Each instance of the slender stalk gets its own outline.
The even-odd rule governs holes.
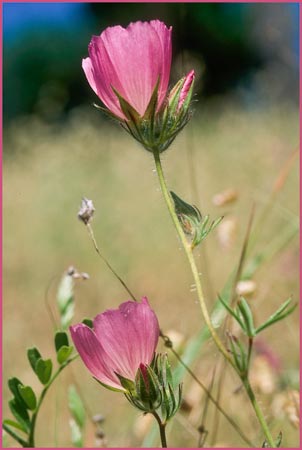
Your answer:
[[[195,283],[199,301],[204,319],[209,330],[216,345],[219,350],[233,367],[239,376],[240,375],[230,355],[217,334],[213,326],[208,312],[203,293],[201,282],[191,246],[189,245],[174,208],[173,200],[168,190],[165,179],[161,163],[159,150],[154,149],[153,152],[156,170],[164,199],[177,232],[184,249],[189,262]],[[247,378],[243,380],[245,388],[255,411],[257,417],[269,444],[272,448],[276,447],[260,407],[256,400],[254,393]]]
[[[59,368],[52,377],[48,383],[44,388],[41,393],[37,406],[32,416],[31,424],[31,428],[28,440],[28,444],[27,447],[34,448],[35,446],[35,436],[34,438],[36,424],[37,416],[44,398],[48,390],[52,384],[64,368],[68,365],[79,356],[77,354],[71,358],[64,363]]]
[[[161,442],[162,446],[162,448],[167,448],[167,444],[165,431],[166,423],[163,423],[160,418],[158,414],[157,414],[155,410],[152,414],[155,418],[159,426]]]
[[[163,195],[172,220],[176,229],[181,242],[183,246],[190,265],[197,291],[199,301],[205,322],[219,350],[235,369],[235,366],[227,350],[218,336],[212,324],[205,301],[200,278],[191,247],[187,240],[174,208],[173,200],[168,190],[164,176],[158,149],[154,149],[153,152],[157,174]]]
[[[249,374],[249,370],[251,357],[253,345],[253,337],[249,337],[248,342],[248,347],[247,364],[247,371]]]
[[[257,417],[265,435],[270,448],[276,448],[276,445],[271,434],[269,429],[262,411],[257,401],[251,386],[247,378],[244,382],[244,385],[247,393],[249,397],[255,411]]]
[[[102,254],[99,249],[95,238],[94,235],[93,230],[90,224],[88,222],[86,226],[87,226],[88,232],[92,240],[95,249],[101,259],[102,259],[109,269],[122,285],[134,301],[137,301],[137,298],[135,296],[123,280],[114,269],[108,261]]]

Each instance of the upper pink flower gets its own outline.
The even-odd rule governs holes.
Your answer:
[[[127,391],[122,386],[117,374],[130,380],[134,381],[136,373],[142,363],[144,365],[149,365],[153,358],[158,341],[159,335],[159,325],[156,315],[150,307],[147,298],[144,297],[140,303],[129,301],[121,304],[117,310],[112,309],[96,316],[93,323],[93,330],[82,323],[70,327],[71,336],[76,347],[82,359],[86,366],[95,378],[109,387],[123,391]]]
[[[169,81],[172,51],[171,40],[172,27],[167,28],[165,24],[157,19],[150,22],[140,22],[131,23],[126,29],[120,26],[109,27],[98,36],[93,36],[89,45],[89,57],[83,60],[82,65],[88,81],[91,87],[112,113],[125,120],[124,115],[120,107],[119,101],[112,87],[143,117],[158,79],[159,77],[158,104],[158,110],[165,99]]]

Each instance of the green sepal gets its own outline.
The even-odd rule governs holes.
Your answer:
[[[123,120],[122,118],[118,116],[113,113],[108,109],[100,106],[95,103],[93,103],[93,106],[98,109],[100,110],[108,116],[108,117],[117,121],[119,121]]]
[[[57,353],[60,349],[60,348],[64,346],[67,347],[69,346],[69,342],[67,333],[64,331],[57,331],[55,335],[55,348]]]
[[[41,355],[37,348],[34,347],[27,350],[27,356],[30,364],[34,372],[36,372],[36,365],[38,360],[41,359]]]
[[[36,396],[33,390],[30,386],[24,386],[20,384],[18,387],[19,392],[22,398],[26,404],[28,409],[32,410],[32,411],[36,409],[37,401]]]
[[[122,389],[115,388],[108,385],[107,385],[99,380],[95,377],[93,377],[95,381],[97,381],[102,387],[106,387],[105,388],[114,392],[120,392],[125,393],[125,390],[121,388]]]
[[[153,411],[157,409],[161,404],[162,400],[161,387],[157,376],[153,370],[150,365],[145,365],[143,368],[139,367],[136,374],[135,382],[136,394],[137,398],[146,409],[146,411]]]
[[[135,391],[135,383],[131,380],[124,377],[115,372],[115,374],[118,378],[120,381],[123,388],[128,392],[134,393]]]
[[[162,415],[165,421],[167,421],[173,417],[179,409],[181,401],[182,389],[181,385],[178,386],[177,391],[174,387],[174,383],[170,364],[168,358],[167,354],[158,354],[156,360],[156,366],[155,371],[157,375],[162,392],[162,400],[161,407]]]
[[[111,87],[112,89],[119,101],[122,111],[126,117],[127,119],[136,124],[138,124],[140,120],[140,115],[123,97],[112,85]]]
[[[44,360],[41,357],[37,362],[36,364],[35,371],[41,383],[45,385],[48,383],[51,377],[52,369],[52,362],[50,359]]]
[[[179,100],[180,93],[184,83],[186,77],[183,77],[177,82],[171,90],[169,94],[168,101],[169,114],[172,115],[176,113]]]
[[[88,318],[84,318],[82,321],[82,323],[89,327],[89,328],[93,329],[93,320]]]
[[[288,308],[288,307],[292,300],[291,296],[290,298],[285,301],[277,310],[277,311],[270,316],[266,322],[265,322],[261,325],[255,330],[255,334],[259,334],[258,333],[276,322],[281,320],[286,317],[294,311],[297,305],[298,304],[294,304],[292,307]]]
[[[158,100],[158,90],[160,81],[160,77],[158,77],[156,84],[154,88],[149,102],[145,112],[142,119],[145,120],[149,120],[154,121]]]
[[[13,421],[14,420],[9,419],[5,419],[3,422],[3,424],[14,428],[24,432],[25,433],[29,432],[28,431],[27,428],[22,425],[21,423]]]
[[[83,403],[74,386],[73,385],[69,387],[68,394],[68,406],[71,413],[76,422],[80,429],[81,430],[82,430],[85,424],[86,419],[86,415],[85,410]]]
[[[15,398],[10,400],[9,400],[8,404],[11,411],[14,416],[19,423],[23,428],[24,432],[28,433],[30,429],[30,418],[27,409],[21,405]]]
[[[238,307],[245,323],[247,336],[250,337],[254,337],[256,333],[255,330],[252,312],[248,304],[245,299],[242,296],[238,303]]]
[[[57,353],[57,360],[60,365],[66,362],[71,354],[73,350],[73,347],[71,346],[67,346],[63,345],[59,350]]]

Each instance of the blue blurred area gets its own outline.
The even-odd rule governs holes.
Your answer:
[[[194,66],[197,77],[195,88],[197,95],[207,97],[239,93],[246,106],[253,107],[263,102],[285,98],[297,102],[298,96],[299,40],[299,5],[295,3],[274,4],[236,3],[70,3],[10,3],[3,3],[3,47],[4,123],[8,122],[21,115],[36,114],[46,120],[61,120],[74,107],[97,100],[87,83],[81,67],[81,60],[88,55],[87,47],[92,35],[101,33],[106,27],[119,24],[126,26],[130,21],[158,19],[173,27],[173,60],[171,84]]]
[[[34,31],[44,27],[50,28],[74,29],[86,22],[89,18],[89,11],[85,3],[3,3],[3,37],[6,44],[20,40],[25,33]]]

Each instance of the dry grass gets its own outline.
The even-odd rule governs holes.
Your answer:
[[[71,264],[90,274],[90,281],[77,283],[76,308],[75,322],[127,300],[127,294],[97,257],[84,227],[75,217],[82,195],[92,198],[97,209],[93,225],[101,249],[136,294],[148,296],[164,330],[175,329],[187,339],[195,335],[203,324],[194,292],[190,290],[191,276],[159,192],[151,154],[144,151],[116,126],[100,119],[98,112],[80,109],[73,112],[64,126],[58,130],[27,117],[7,130],[5,147],[4,180],[4,371],[3,380],[13,375],[40,390],[26,360],[25,349],[36,344],[45,356],[54,355],[52,340],[53,330],[45,305],[45,295],[54,304],[57,283],[62,272]],[[264,110],[243,111],[237,106],[220,102],[203,106],[163,158],[164,166],[170,187],[183,198],[194,203],[213,218],[223,214],[228,218],[234,217],[238,223],[233,242],[227,249],[221,247],[216,230],[207,238],[206,253],[201,253],[200,262],[210,308],[217,291],[221,290],[232,269],[237,264],[252,202],[256,202],[257,217],[267,202],[276,179],[298,144],[298,112],[292,105],[284,105]],[[75,378],[93,415],[99,411],[107,417],[104,426],[108,447],[141,446],[142,436],[132,425],[140,414],[131,409],[122,396],[99,388],[78,359],[52,388],[38,418],[37,446],[70,446],[66,386]],[[255,278],[257,289],[251,300],[259,320],[265,317],[291,294],[298,300],[298,243],[296,239],[261,268]],[[298,166],[295,162],[259,234],[258,249],[267,245],[287,227],[298,225]],[[296,372],[298,367],[298,313],[263,334],[281,360],[285,371]],[[232,395],[238,384],[230,370],[223,388],[222,403],[254,440],[259,441],[258,425],[244,395]],[[171,446],[195,447],[199,436],[196,430],[204,403],[202,395],[196,407],[194,420],[182,412],[168,438]],[[212,343],[207,343],[202,349],[198,363],[198,372],[207,384],[217,354]],[[298,434],[285,418],[273,421],[273,432],[284,431],[284,446],[297,446]],[[213,195],[230,187],[239,191],[239,200],[224,207],[213,206]],[[226,446],[239,446],[243,443],[222,419],[217,443]],[[261,401],[269,417],[271,397],[261,393]],[[94,446],[93,427],[88,425],[86,446]],[[9,393],[5,383],[4,390],[4,418],[9,415],[6,404]],[[206,423],[211,436],[213,408]],[[190,378],[185,379],[185,394],[192,389]],[[195,176],[190,166],[193,157]]]

